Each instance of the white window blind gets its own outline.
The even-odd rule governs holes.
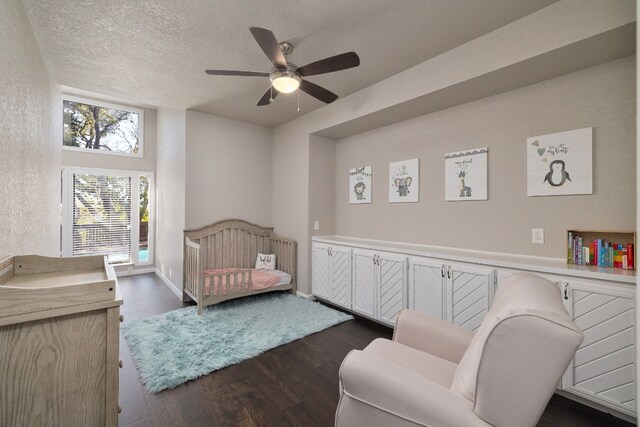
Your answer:
[[[132,176],[126,176],[86,173],[73,172],[72,179],[73,210],[71,221],[71,256],[100,254],[108,255],[110,263],[127,263],[131,261],[132,217]]]

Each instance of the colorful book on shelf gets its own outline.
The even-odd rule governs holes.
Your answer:
[[[627,244],[611,242],[601,238],[587,241],[581,236],[573,232],[569,232],[567,236],[567,264],[595,266],[622,269],[634,269],[634,243]]]

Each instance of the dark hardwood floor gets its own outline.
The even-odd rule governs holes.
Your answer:
[[[361,318],[357,318],[274,349],[247,361],[222,369],[173,389],[154,394],[146,392],[139,379],[125,341],[121,335],[120,353],[124,364],[120,377],[120,402],[124,410],[118,419],[121,427],[163,426],[177,427],[182,426],[332,426],[338,401],[338,369],[343,359],[350,350],[363,348],[377,337],[391,338],[392,330]],[[122,309],[126,321],[172,310],[184,305],[153,273],[119,278],[124,301]],[[615,426],[632,426],[616,418],[555,394],[538,425],[544,427]]]

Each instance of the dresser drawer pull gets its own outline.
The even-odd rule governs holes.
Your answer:
[[[124,316],[122,315],[119,316],[119,321],[122,323],[124,320]]]
[[[119,368],[123,368],[123,364],[122,360],[119,360],[118,364]]]

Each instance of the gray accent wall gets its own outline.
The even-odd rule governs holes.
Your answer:
[[[186,111],[186,118],[186,220],[186,228],[191,229],[205,226],[223,219],[238,218],[263,226],[271,226],[272,208],[272,129],[256,125],[193,111]]]
[[[561,258],[566,255],[566,229],[635,231],[635,61],[635,55],[547,81],[336,141],[335,146],[335,234],[347,236]],[[594,127],[593,159],[594,195],[527,197],[526,138],[584,127]],[[444,153],[488,146],[488,201],[444,202]],[[420,203],[389,204],[388,197],[389,162],[420,157]],[[348,169],[365,165],[373,166],[373,204],[353,205],[348,204]],[[531,244],[531,228],[544,228],[545,244]]]
[[[0,86],[0,195],[0,259],[10,256],[24,254],[34,254],[58,256],[60,252],[60,150],[55,136],[61,128],[60,122],[53,121],[61,111],[58,95],[59,89],[52,86],[22,2],[18,0],[3,0],[0,5]]]

